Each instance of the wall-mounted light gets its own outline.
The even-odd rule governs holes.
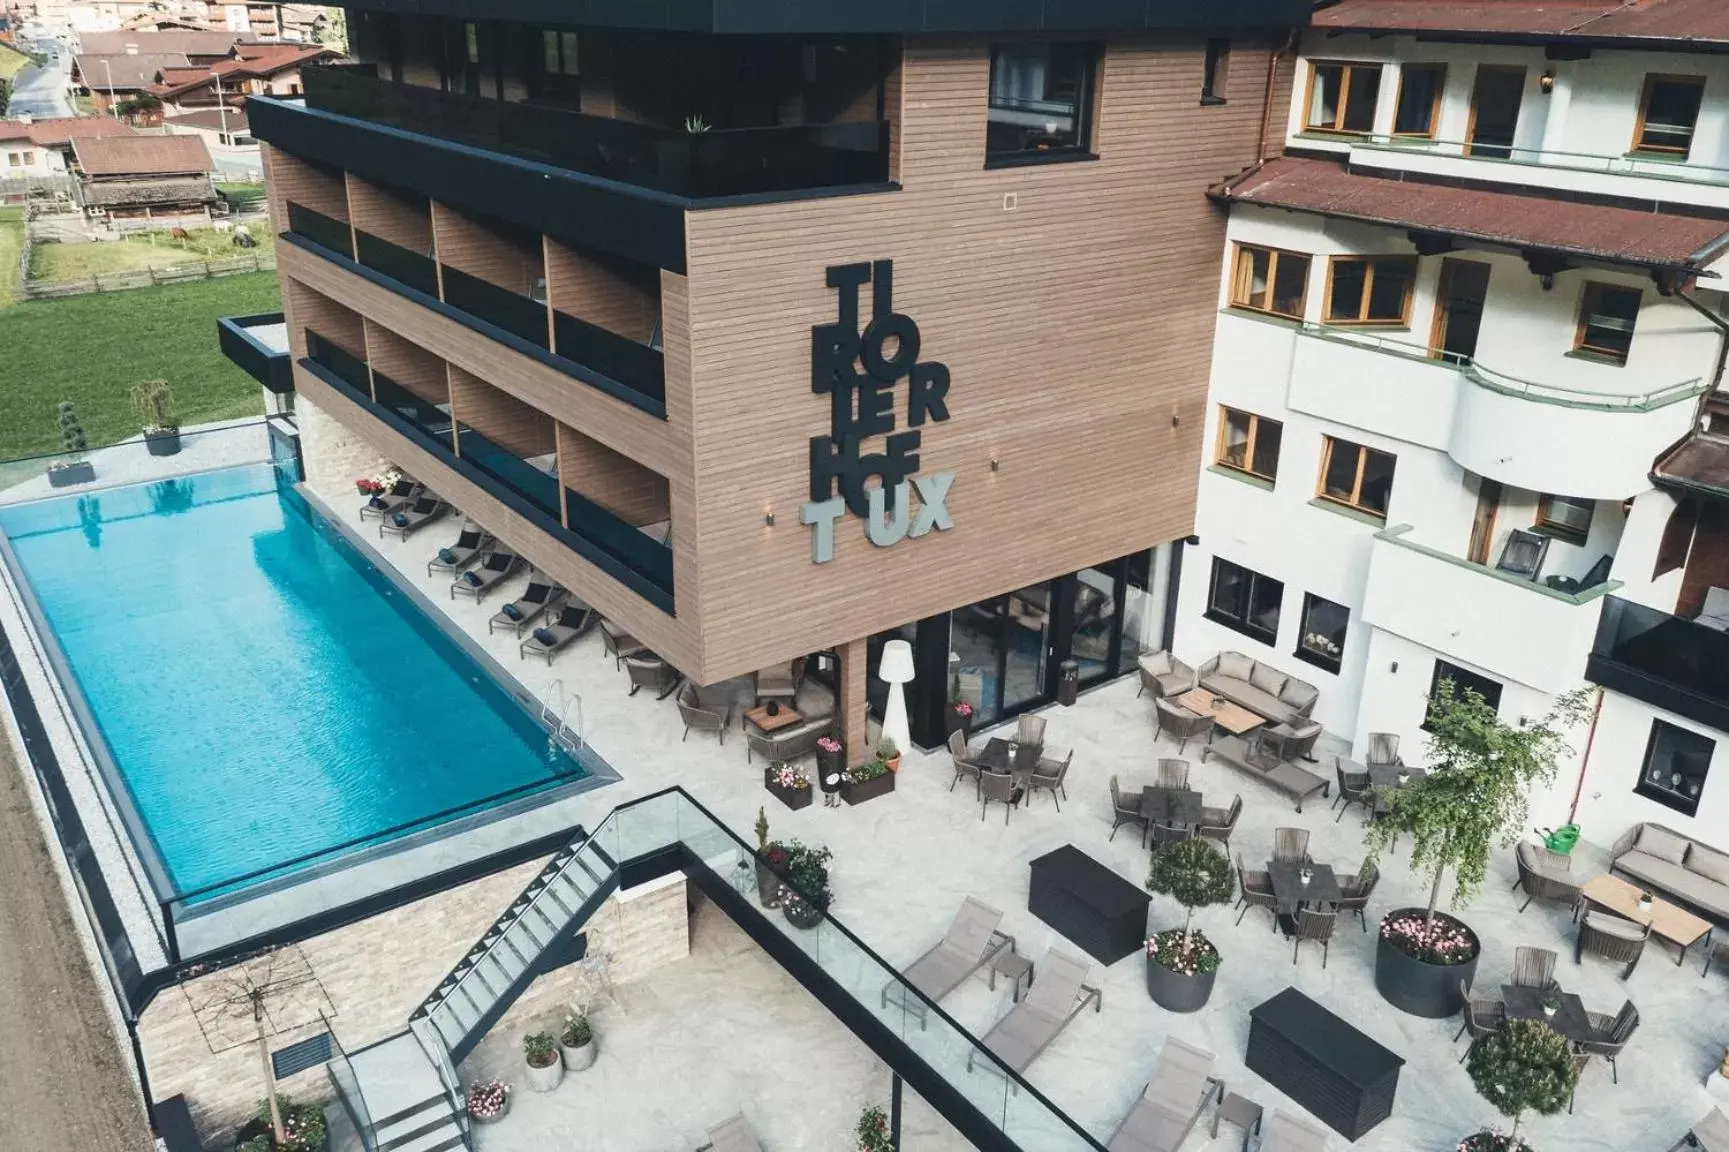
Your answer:
[[[995,473],[1000,471],[1000,461],[995,457],[990,458],[990,470]]]
[[[770,510],[765,512],[764,521],[766,526],[771,527],[775,526],[775,516],[774,511]]]
[[[1543,291],[1551,291],[1554,287],[1556,278],[1554,273],[1541,273],[1538,278]]]
[[[1554,68],[1549,68],[1542,73],[1539,79],[1540,90],[1546,95],[1551,93],[1554,87],[1556,76]]]

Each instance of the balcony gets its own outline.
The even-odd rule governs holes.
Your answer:
[[[1364,621],[1455,659],[1544,692],[1558,693],[1576,684],[1585,666],[1601,602],[1621,584],[1616,580],[1576,593],[1567,593],[1466,560],[1410,539],[1411,525],[1398,525],[1376,533],[1362,611]]]
[[[1713,628],[1613,596],[1607,597],[1587,666],[1589,680],[1720,731],[1729,731],[1729,635]]]
[[[219,348],[225,356],[272,393],[283,395],[293,393],[292,365],[284,314],[277,313],[218,318]]]
[[[1605,393],[1525,381],[1466,357],[1435,358],[1426,347],[1364,331],[1303,324],[1294,354],[1287,403],[1292,409],[1447,452],[1462,467],[1516,488],[1619,501],[1647,488],[1651,461],[1689,429],[1693,400],[1707,387],[1699,377],[1640,394]]]
[[[1506,156],[1467,155],[1465,142],[1375,134],[1350,143],[1351,166],[1366,171],[1402,171],[1440,178],[1488,179],[1565,192],[1628,197],[1714,208],[1729,208],[1729,169],[1688,163],[1678,159],[1632,154],[1603,155],[1528,148],[1510,148]]]

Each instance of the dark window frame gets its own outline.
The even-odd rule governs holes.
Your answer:
[[[995,43],[991,44],[986,96],[987,117],[985,151],[985,168],[1097,159],[1092,148],[1105,46],[1101,40],[1043,40]],[[1080,74],[1076,81],[1074,143],[1042,148],[993,149],[990,140],[990,114],[997,99],[993,94],[999,61],[1006,49],[1024,48],[1030,45],[1042,46],[1048,54],[1058,46],[1079,48]]]
[[[1284,582],[1215,555],[1210,576],[1204,617],[1269,646],[1276,646],[1278,629],[1282,614],[1282,604],[1285,588]],[[1234,610],[1220,609],[1217,604],[1219,580],[1228,568],[1244,576],[1242,603]],[[1273,625],[1270,632],[1253,619],[1255,603],[1261,582],[1276,586],[1278,604],[1273,611]]]
[[[1690,817],[1696,816],[1716,749],[1716,741],[1704,734],[1654,717],[1634,790],[1638,795]],[[1703,770],[1697,778],[1697,790],[1694,794],[1687,791],[1688,780],[1684,777],[1680,783],[1674,783],[1673,755],[1681,749],[1670,748],[1670,784],[1654,782],[1649,778],[1653,771],[1652,758],[1656,754],[1659,738],[1665,731],[1678,734],[1682,741],[1695,741],[1706,749]]]
[[[1296,658],[1336,675],[1341,671],[1343,652],[1348,641],[1350,625],[1350,610],[1348,606],[1317,595],[1311,592],[1305,592],[1301,613],[1297,642],[1293,654]],[[1311,612],[1318,607],[1341,609],[1345,614],[1345,621],[1337,640],[1338,654],[1329,654],[1310,646],[1308,641],[1311,634],[1310,621]],[[1329,635],[1328,642],[1334,642]]]
[[[1595,510],[1595,501],[1584,498],[1571,497],[1555,494],[1541,493],[1535,520],[1532,530],[1572,544],[1583,545],[1587,542]],[[1580,529],[1551,518],[1551,508],[1558,503],[1576,507],[1581,504],[1585,505],[1586,516],[1584,529]]]
[[[1201,106],[1220,106],[1227,103],[1231,41],[1227,38],[1209,38],[1206,42],[1203,66],[1203,76],[1200,100]]]
[[[1441,679],[1452,679],[1456,696],[1463,697],[1467,691],[1476,690],[1499,715],[1500,704],[1505,686],[1502,682],[1440,658],[1436,658],[1426,699],[1434,697]],[[1433,732],[1426,705],[1424,719],[1419,728],[1426,732]]]
[[[1630,350],[1643,300],[1642,289],[1599,281],[1587,281],[1581,291],[1573,351],[1619,364],[1625,364],[1630,356]],[[1597,317],[1606,317],[1627,322],[1625,349],[1591,341],[1592,320]],[[1603,306],[1606,298],[1612,296],[1631,297],[1632,307],[1629,317],[1606,312]],[[1614,330],[1602,325],[1596,325],[1601,330]]]

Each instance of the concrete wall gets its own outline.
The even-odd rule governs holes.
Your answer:
[[[299,429],[307,482],[321,492],[339,490],[344,487],[353,492],[352,481],[361,477],[378,475],[389,467],[388,461],[364,440],[327,415],[315,404],[300,395],[296,402],[296,421]]]
[[[1634,823],[1654,821],[1721,848],[1729,841],[1729,737],[1695,722],[1612,691],[1605,691],[1581,789],[1577,820],[1586,839],[1607,846]],[[1658,720],[1711,738],[1716,745],[1695,816],[1691,817],[1633,792],[1643,764],[1653,722]]]

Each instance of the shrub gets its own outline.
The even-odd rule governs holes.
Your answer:
[[[530,1066],[538,1068],[549,1067],[560,1059],[554,1036],[548,1032],[538,1032],[525,1036],[523,1041],[526,1060]]]
[[[1521,1116],[1528,1110],[1551,1116],[1567,1106],[1578,1078],[1568,1041],[1542,1020],[1510,1020],[1497,1030],[1475,1041],[1468,1055],[1468,1072],[1479,1093],[1514,1123],[1506,1139],[1516,1139]],[[1506,1146],[1517,1149],[1515,1142]]]

